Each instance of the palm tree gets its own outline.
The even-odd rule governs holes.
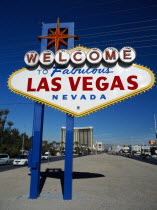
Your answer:
[[[3,111],[4,115],[6,115],[6,116],[11,112],[7,109],[6,109],[4,110]]]
[[[13,126],[14,123],[12,121],[8,121],[7,123],[9,127],[10,130],[12,125]]]
[[[56,142],[56,147],[60,148],[58,147],[60,147],[60,142]]]
[[[6,122],[7,116],[10,112],[8,109],[4,109],[6,110],[3,110],[3,113],[5,122]]]
[[[10,111],[7,109],[3,110],[0,110],[0,129],[4,130],[5,122],[6,124],[7,115],[8,115]]]
[[[4,129],[5,120],[1,118],[0,119],[0,130],[3,131]]]
[[[0,129],[3,130],[3,122],[4,124],[3,119],[3,110],[0,110]]]
[[[57,142],[55,141],[54,140],[51,144],[53,148],[56,148],[57,144],[56,146]]]

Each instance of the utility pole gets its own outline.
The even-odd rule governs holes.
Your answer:
[[[97,140],[96,142],[96,156],[97,154]]]
[[[22,146],[22,154],[24,154],[24,133],[23,133]]]
[[[50,150],[48,150],[48,164],[49,164],[50,152]]]
[[[155,112],[154,115],[154,121],[155,125],[154,123],[155,129],[155,133],[156,143],[157,145],[157,130],[156,117]]]

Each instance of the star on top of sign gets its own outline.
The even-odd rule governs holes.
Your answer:
[[[78,36],[74,35],[70,35],[66,34],[68,30],[68,27],[61,31],[60,24],[60,19],[58,18],[55,31],[54,31],[51,29],[49,29],[49,31],[51,34],[47,36],[40,36],[37,38],[42,39],[46,39],[51,40],[48,43],[47,48],[49,49],[53,46],[55,46],[55,51],[57,51],[61,48],[60,47],[61,44],[65,46],[66,47],[68,46],[66,42],[68,38],[74,37],[73,38],[75,39],[73,40],[78,40]]]

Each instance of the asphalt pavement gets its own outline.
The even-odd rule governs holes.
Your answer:
[[[0,165],[0,172],[11,170],[17,169],[21,167],[28,167],[26,166],[15,166],[13,165],[13,161],[12,159],[8,165]],[[50,157],[52,158],[48,161],[49,160],[42,160],[41,162],[42,164],[50,162],[64,160],[64,156],[56,156],[54,157]]]
[[[150,157],[144,158],[140,156],[132,156],[131,159],[132,159],[146,163],[150,164],[157,165],[157,158],[154,158]],[[121,157],[125,158],[129,158],[131,157],[122,156]]]
[[[100,155],[95,155],[83,156],[80,158],[74,158],[73,163],[73,186],[72,201],[63,201],[63,185],[64,161],[54,161],[47,163],[41,165],[40,195],[38,199],[29,199],[30,175],[30,170],[26,167],[18,167],[17,170],[11,170],[0,172],[0,210],[37,210],[44,210],[42,209],[51,210],[57,210],[55,209],[64,210],[92,210],[90,209],[99,210],[157,210],[157,192],[156,188],[157,178],[157,167],[155,164],[151,164],[131,158],[127,158],[120,156],[104,154]]]
[[[28,167],[26,166],[14,166],[13,164],[13,160],[14,159],[10,160],[10,163],[6,165],[0,165],[0,172],[11,170],[17,169],[21,167]],[[41,162],[42,164],[46,163],[50,163],[56,161],[64,160],[64,156],[54,156],[52,157],[48,160],[41,160]],[[74,155],[73,158],[75,158],[80,157],[78,155]]]
[[[150,164],[157,165],[157,158],[151,158],[143,159],[143,158],[139,156],[136,156],[131,158],[138,161],[140,161]],[[0,172],[6,171],[9,170],[17,169],[21,167],[28,167],[26,166],[13,166],[13,159],[12,161],[11,159],[10,164],[6,165],[0,165]],[[45,163],[57,161],[64,160],[64,156],[53,156],[55,157],[50,157],[52,158],[48,161],[49,160],[42,160],[41,163],[43,164]],[[74,159],[75,158],[80,156],[74,155]],[[126,158],[128,157],[123,157]]]

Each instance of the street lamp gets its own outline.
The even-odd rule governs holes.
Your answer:
[[[24,134],[23,132],[22,144],[22,154],[24,154]]]

